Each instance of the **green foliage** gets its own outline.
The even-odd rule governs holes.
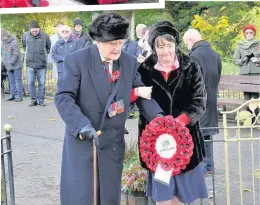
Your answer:
[[[225,61],[231,60],[238,41],[244,38],[242,31],[245,25],[249,23],[254,24],[259,31],[260,27],[259,25],[260,19],[260,10],[259,3],[255,2],[225,2],[225,4],[221,3],[217,3],[216,7],[210,6],[199,15],[199,14],[194,15],[194,18],[192,22],[192,26],[200,31],[202,35],[203,39],[208,40],[211,44],[213,48],[217,50]],[[211,2],[212,6],[215,2]],[[259,33],[257,37],[260,37]]]
[[[147,171],[140,166],[140,163],[139,156],[138,152],[135,152],[134,155],[127,160],[124,161],[124,166],[122,176],[122,191],[123,191],[130,194],[135,194],[137,193],[141,195],[144,195],[146,186]]]
[[[224,61],[231,61],[235,49],[238,41],[244,38],[242,32],[244,25],[250,23],[255,25],[258,31],[260,30],[260,2],[207,2],[203,1],[191,2],[182,2],[166,1],[166,9],[149,9],[132,11],[134,10],[123,10],[117,12],[128,18],[131,26],[130,32],[132,39],[135,35],[135,26],[140,23],[150,26],[157,22],[167,20],[173,23],[180,32],[180,37],[182,37],[185,31],[190,27],[194,27],[200,31],[204,39],[209,41],[213,47],[215,49],[219,52]],[[92,14],[97,13],[102,13],[105,11],[96,11],[94,12],[78,12],[56,13],[45,13],[23,14],[5,14],[1,15],[1,23],[2,28],[5,28],[18,37],[19,43],[23,33],[28,30],[28,26],[31,20],[35,19],[39,21],[41,27],[47,34],[51,35],[55,33],[55,29],[54,25],[56,21],[61,21],[73,28],[73,20],[77,17],[81,18],[85,24],[83,28],[87,32],[87,26],[91,21]],[[183,43],[179,46],[184,50],[186,49]],[[257,37],[260,38],[260,32],[258,32]]]
[[[234,63],[227,62],[223,62],[222,60],[222,75],[238,75],[239,73],[239,68],[238,66],[233,64]]]

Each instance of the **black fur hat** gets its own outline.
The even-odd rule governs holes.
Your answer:
[[[168,34],[172,35],[175,39],[177,46],[179,43],[179,33],[175,27],[169,22],[167,21],[162,21],[164,22],[160,22],[151,27],[151,30],[150,28],[149,33],[148,42],[153,51],[154,49],[154,45],[155,39],[159,36],[166,34]]]
[[[128,31],[129,23],[126,18],[116,13],[110,12],[111,13],[102,14],[97,16],[88,27],[90,37],[95,41],[105,42],[110,41],[122,39],[126,39],[128,36]]]

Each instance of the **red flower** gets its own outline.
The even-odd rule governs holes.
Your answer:
[[[27,7],[33,7],[32,2],[31,4],[31,0],[2,0],[1,3],[0,8],[7,8],[20,7],[18,8]],[[45,7],[49,6],[49,4],[48,0],[40,0],[40,7]]]
[[[117,70],[113,72],[111,77],[111,81],[114,82],[120,77],[120,72],[121,71]]]

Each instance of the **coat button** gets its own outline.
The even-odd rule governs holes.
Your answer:
[[[116,151],[116,147],[114,147],[111,149],[115,152]]]
[[[97,112],[102,113],[103,112],[101,108],[97,110],[99,111]]]

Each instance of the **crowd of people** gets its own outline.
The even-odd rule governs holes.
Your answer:
[[[193,155],[187,167],[178,175],[171,178],[169,187],[164,185],[154,179],[154,174],[148,170],[147,185],[147,195],[152,197],[157,205],[178,205],[184,203],[190,203],[200,198],[207,198],[207,190],[204,175],[215,170],[212,155],[212,142],[205,145],[204,140],[209,140],[220,131],[216,128],[200,131],[200,127],[218,127],[217,104],[217,94],[222,68],[221,57],[201,35],[197,29],[188,29],[182,38],[179,34],[178,29],[168,21],[159,22],[149,27],[143,24],[137,24],[136,29],[137,40],[128,39],[128,31],[129,23],[125,18],[115,13],[94,15],[87,34],[83,32],[83,21],[77,17],[74,21],[74,30],[60,22],[56,23],[56,33],[50,37],[41,30],[37,20],[31,20],[30,29],[22,35],[22,43],[25,54],[24,63],[27,70],[28,84],[31,100],[30,106],[44,106],[46,72],[48,58],[53,61],[53,72],[58,81],[55,102],[57,108],[66,125],[66,131],[64,142],[61,177],[61,205],[79,204],[92,204],[93,191],[92,186],[92,140],[94,140],[98,151],[99,199],[99,204],[120,204],[121,177],[124,154],[124,145],[125,122],[131,103],[136,103],[139,109],[139,137],[147,124],[157,116],[171,115],[189,129],[194,143]],[[17,39],[7,31],[2,29],[1,37],[2,43],[2,61],[7,70],[10,83],[10,97],[6,100],[18,102],[22,100],[22,82],[21,77],[23,64]],[[245,40],[239,43],[234,55],[234,63],[240,66],[240,75],[260,75],[260,41],[255,39],[256,31],[254,25],[247,25],[244,29]],[[180,50],[179,46],[181,39],[190,51],[187,55]],[[38,95],[37,97],[35,84],[37,78],[38,84]],[[113,107],[114,103],[120,104],[120,110]],[[97,137],[96,130],[102,130],[102,135]],[[141,161],[142,166],[147,169],[146,165]]]

